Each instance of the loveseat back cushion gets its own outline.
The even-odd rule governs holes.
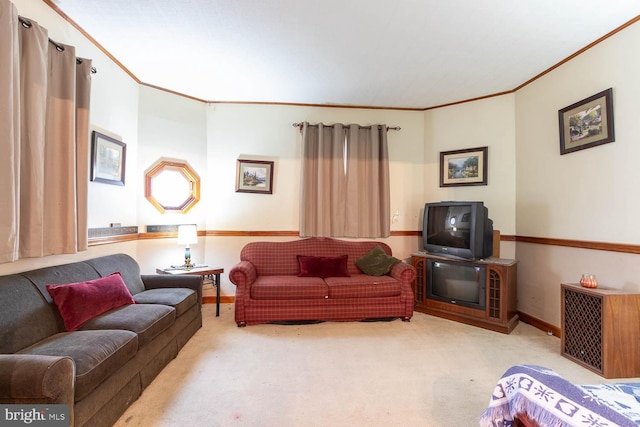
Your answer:
[[[313,237],[293,241],[279,242],[251,242],[244,246],[240,254],[241,261],[247,261],[253,264],[256,269],[258,276],[283,275],[298,275],[300,271],[297,256],[301,255],[321,257],[332,257],[344,255],[348,255],[347,270],[350,275],[361,274],[361,270],[353,263],[378,245],[388,254],[392,254],[389,246],[382,242],[372,241],[348,241],[329,238],[317,238]]]
[[[258,300],[297,300],[320,299],[328,298],[328,287],[323,279],[315,277],[299,277],[286,275],[284,276],[258,276],[256,280],[251,287],[251,298]]]
[[[137,262],[131,256],[124,254],[114,254],[88,260],[84,262],[93,267],[102,277],[107,276],[115,272],[119,272],[131,294],[134,295],[145,290],[145,287],[141,278],[140,268]]]
[[[321,278],[332,277],[349,277],[350,275],[348,271],[348,255],[344,255],[332,257],[323,256],[319,257],[315,256],[297,255],[300,271],[298,275],[300,277],[317,277]]]
[[[2,301],[2,310],[0,310],[0,354],[7,354],[14,353],[33,344],[59,332],[59,317],[54,308],[45,300],[37,287],[21,274],[14,274],[0,277],[0,301]]]
[[[120,330],[106,330],[102,331],[80,331],[59,333],[35,344],[18,353],[27,354],[71,357],[74,361],[76,369],[75,394],[75,402],[79,401],[87,395],[106,379],[127,363],[137,353],[138,343],[136,334],[130,331]]]

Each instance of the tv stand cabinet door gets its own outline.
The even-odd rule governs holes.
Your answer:
[[[487,318],[498,323],[506,323],[516,316],[517,312],[517,295],[516,288],[517,264],[510,265],[490,264],[487,267],[487,284],[486,288],[487,294],[486,298],[487,314]]]

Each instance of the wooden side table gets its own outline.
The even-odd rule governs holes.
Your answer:
[[[163,268],[157,268],[155,273],[162,274],[166,274],[179,275],[183,274],[192,275],[199,275],[205,278],[211,278],[216,291],[216,317],[219,317],[220,309],[220,274],[224,272],[224,268],[203,266],[201,267],[196,267],[188,269],[179,267]]]

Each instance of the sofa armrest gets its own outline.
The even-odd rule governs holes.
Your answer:
[[[410,264],[403,262],[399,262],[394,265],[389,273],[389,275],[405,284],[411,285],[416,276],[416,271],[414,267]]]
[[[73,418],[73,411],[75,375],[75,364],[70,357],[62,356],[28,355],[24,354],[0,354],[0,402],[11,404],[27,403],[42,404],[69,404],[69,415]]]
[[[187,288],[196,291],[200,304],[202,301],[202,282],[203,284],[202,276],[182,274],[178,275],[162,274],[154,274],[150,275],[141,275],[141,278],[146,290],[152,289],[169,288]]]
[[[248,261],[241,261],[233,266],[229,274],[229,280],[238,287],[247,287],[251,285],[255,280],[257,276],[257,272],[255,266]]]

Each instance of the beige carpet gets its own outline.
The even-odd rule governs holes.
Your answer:
[[[204,325],[121,418],[116,425],[122,427],[141,426],[223,426],[334,427],[349,426],[474,426],[487,405],[495,383],[506,369],[515,364],[537,364],[552,368],[571,381],[582,383],[603,383],[602,378],[560,356],[560,340],[521,322],[510,336],[418,313],[408,322],[331,322],[308,325],[261,325],[237,328],[233,320],[233,304],[222,304],[220,318],[215,318],[215,304],[206,304],[203,309]]]

